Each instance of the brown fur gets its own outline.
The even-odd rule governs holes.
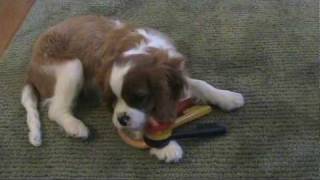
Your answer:
[[[107,82],[109,78],[112,65],[115,60],[119,57],[121,53],[131,48],[143,38],[142,36],[134,32],[133,27],[126,25],[120,29],[115,28],[114,22],[106,17],[98,16],[82,16],[68,19],[50,28],[37,39],[34,48],[32,61],[27,76],[27,82],[33,85],[39,92],[42,98],[52,97],[55,82],[55,78],[43,70],[40,66],[56,64],[77,58],[82,62],[84,70],[85,80],[95,80],[97,83],[105,93],[107,99],[111,98],[112,95]]]
[[[129,57],[122,57],[121,54],[133,47],[144,38],[137,33],[133,27],[126,25],[120,28],[115,28],[114,21],[101,16],[83,16],[69,19],[50,28],[40,36],[34,46],[33,57],[28,73],[27,82],[33,85],[38,91],[41,97],[47,98],[52,96],[55,84],[55,77],[46,72],[43,67],[47,65],[52,65],[62,63],[69,60],[78,59],[82,62],[84,73],[85,82],[89,82],[94,81],[100,88],[103,92],[105,100],[110,107],[116,98],[112,92],[109,83],[111,69],[114,63],[125,63],[130,60],[135,62],[135,67],[129,71],[125,79],[123,90],[124,99],[131,105],[133,105],[135,96],[147,95],[149,100],[143,107],[147,113],[160,121],[170,121],[175,119],[176,111],[176,104],[180,97],[185,84],[184,75],[184,58],[169,59],[168,53],[162,50],[153,48],[148,49],[149,55],[133,55]]]

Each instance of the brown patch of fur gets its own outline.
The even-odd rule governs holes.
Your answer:
[[[84,71],[85,80],[95,80],[104,92],[107,100],[108,99],[113,96],[108,83],[113,62],[125,51],[131,48],[144,38],[135,32],[133,27],[126,25],[120,28],[115,27],[114,21],[102,16],[82,16],[78,17],[74,17],[60,23],[50,28],[38,38],[34,46],[33,57],[29,71],[27,75],[27,82],[33,84],[43,97],[52,97],[55,81],[53,77],[40,69],[45,65],[49,65],[62,63],[69,60],[75,59],[79,59],[82,63]]]
[[[29,84],[33,85],[33,87],[37,90],[40,97],[45,98],[51,97],[53,95],[54,85],[56,81],[55,77],[43,71],[36,65],[31,64],[28,71],[27,76],[26,83]]]

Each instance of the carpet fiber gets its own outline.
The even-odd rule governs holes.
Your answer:
[[[319,5],[317,0],[177,0],[96,0],[92,1],[80,0],[63,0],[57,1],[39,0],[35,4],[9,49],[8,55],[0,61],[0,179],[71,179],[75,178],[92,179],[183,179],[191,178],[211,179],[320,179],[319,98],[319,17],[318,11]],[[38,35],[52,25],[73,15],[94,14],[118,17],[138,25],[156,28],[168,34],[175,40],[179,50],[189,58],[188,65],[193,77],[205,80],[218,87],[243,93],[247,104],[236,112],[228,113],[217,110],[197,123],[210,122],[221,122],[229,126],[229,132],[226,136],[210,139],[180,141],[186,153],[180,164],[166,164],[158,161],[147,152],[134,149],[124,144],[116,134],[111,122],[111,114],[107,112],[103,106],[97,106],[93,103],[83,103],[76,108],[76,113],[95,133],[95,138],[85,142],[67,137],[55,123],[48,120],[45,108],[41,109],[43,136],[43,146],[35,148],[29,144],[25,113],[20,103],[20,95],[25,69],[31,57],[32,45]]]

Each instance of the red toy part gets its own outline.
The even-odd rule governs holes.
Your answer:
[[[166,139],[170,137],[172,133],[172,127],[173,123],[172,122],[168,122],[162,123],[156,120],[151,118],[146,126],[145,131],[145,136],[152,140],[161,140]],[[177,106],[177,115],[180,116],[182,115],[185,110],[193,106],[194,104],[193,100],[190,98],[189,98],[179,102]]]
[[[162,123],[161,123],[153,119],[150,119],[148,124],[147,124],[145,129],[144,132],[145,136],[149,138],[149,139],[156,140],[161,140],[166,139],[171,136],[172,128],[172,124],[174,124],[170,122]]]
[[[186,99],[185,99],[179,102],[176,109],[177,113],[177,115],[178,117],[184,114],[182,113],[187,109],[195,105],[195,104],[192,98],[188,98]]]
[[[172,123],[161,123],[157,122],[156,124],[152,123],[148,123],[146,126],[145,131],[147,133],[157,133],[165,131],[171,127]],[[152,121],[156,121],[154,120],[149,120]]]

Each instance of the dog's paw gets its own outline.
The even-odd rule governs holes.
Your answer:
[[[29,142],[34,146],[40,146],[42,144],[41,133],[40,131],[30,131],[29,134]]]
[[[64,127],[65,130],[67,134],[73,137],[87,139],[89,135],[89,130],[80,120],[76,120],[76,119],[67,123]]]
[[[160,160],[162,160],[168,163],[171,162],[177,162],[181,159],[183,155],[183,151],[179,144],[175,141],[170,141],[168,145],[164,147],[159,149],[157,148],[153,148],[150,150],[150,154],[153,155],[154,155]]]
[[[219,101],[217,105],[222,109],[227,111],[231,111],[235,109],[239,108],[243,106],[245,101],[244,102],[244,97],[239,93],[233,92],[226,90],[222,90],[220,96],[221,99]]]

